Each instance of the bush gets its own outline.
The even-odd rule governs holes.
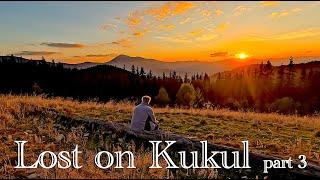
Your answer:
[[[35,81],[32,86],[32,90],[34,94],[38,95],[42,93],[43,91],[43,90]]]
[[[177,101],[177,103],[181,105],[191,107],[194,102],[196,98],[196,92],[192,84],[188,83],[182,83],[176,95]]]
[[[194,106],[197,108],[202,108],[204,105],[204,98],[202,93],[199,87],[198,89],[197,87],[196,92],[196,97],[194,102]]]
[[[158,94],[155,98],[156,102],[161,105],[165,105],[169,103],[170,103],[170,99],[166,90],[164,87],[161,87],[159,90]]]
[[[294,113],[296,109],[296,104],[294,100],[292,99],[294,98],[288,97],[284,97],[279,99],[278,99],[271,104],[271,107],[272,109],[281,113]]]
[[[226,101],[226,103],[224,105],[232,110],[237,110],[241,109],[241,105],[239,101],[232,98],[228,98]]]

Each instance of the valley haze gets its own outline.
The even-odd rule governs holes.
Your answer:
[[[212,75],[218,72],[228,71],[239,67],[248,66],[246,65],[265,63],[269,60],[275,65],[283,65],[289,62],[287,59],[264,59],[266,60],[258,59],[249,59],[245,61],[241,61],[232,59],[221,60],[217,61],[187,61],[178,61],[170,62],[140,57],[136,57],[125,55],[119,55],[109,61],[101,63],[95,62],[85,62],[73,64],[61,62],[64,68],[75,69],[85,69],[93,67],[99,65],[110,65],[115,66],[119,68],[124,68],[130,72],[132,67],[139,68],[139,71],[142,66],[147,74],[151,70],[154,75],[162,76],[164,72],[166,76],[170,74],[168,73],[175,71],[178,75],[183,76],[187,73],[189,75],[202,74],[207,73],[208,75]],[[299,59],[294,62],[307,62],[313,60],[313,57],[308,59]],[[22,61],[26,61],[30,60],[30,59],[14,56]],[[11,56],[0,56],[0,59],[6,59]],[[50,62],[48,59],[45,61]],[[31,60],[34,61],[40,61],[38,60]]]

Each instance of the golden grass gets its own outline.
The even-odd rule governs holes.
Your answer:
[[[34,178],[85,178],[102,178],[141,179],[152,179],[174,178],[175,176],[165,168],[160,169],[148,169],[152,162],[151,153],[142,149],[136,149],[132,143],[126,145],[130,149],[123,149],[113,141],[104,148],[108,149],[113,148],[124,151],[132,149],[135,154],[135,163],[136,169],[118,169],[112,168],[105,170],[100,169],[94,165],[94,156],[97,151],[96,147],[91,147],[91,141],[88,137],[84,136],[85,132],[80,127],[73,130],[64,137],[61,141],[57,141],[57,137],[65,133],[55,127],[54,121],[56,116],[55,112],[66,114],[72,116],[96,116],[99,111],[105,112],[104,117],[108,117],[116,114],[120,115],[125,111],[129,112],[132,106],[127,103],[119,103],[109,102],[104,104],[93,102],[80,102],[69,99],[57,98],[47,98],[40,96],[24,96],[0,95],[0,137],[1,141],[0,152],[0,178],[23,178],[27,177]],[[55,168],[48,170],[42,168],[32,169],[14,169],[14,162],[17,158],[16,148],[15,140],[24,140],[28,141],[25,148],[26,163],[32,163],[36,161],[37,155],[45,150],[49,150],[55,152],[63,150],[71,151],[77,143],[82,154],[79,158],[80,164],[86,167],[77,170],[72,168],[64,169]],[[198,170],[193,173],[198,177],[217,177],[217,172],[210,170]],[[165,167],[165,162],[161,159],[160,164]],[[100,142],[97,143],[99,147],[106,143]],[[127,162],[125,161],[123,165],[125,168]]]
[[[154,108],[155,113],[160,123],[160,127],[165,130],[200,140],[207,140],[213,143],[236,147],[240,146],[242,140],[249,140],[250,144],[250,150],[259,153],[267,154],[284,158],[291,157],[296,160],[299,154],[304,154],[308,157],[308,162],[320,165],[320,139],[319,135],[320,129],[320,116],[310,116],[282,115],[275,113],[263,113],[232,111],[225,109],[190,109],[168,108]],[[17,171],[10,166],[10,160],[16,156],[16,147],[13,141],[19,139],[27,140],[32,143],[33,152],[30,152],[30,157],[35,156],[35,152],[39,152],[47,148],[55,149],[59,146],[59,150],[63,147],[69,148],[76,143],[81,144],[84,148],[87,142],[82,139],[79,140],[77,134],[70,134],[69,142],[62,145],[57,145],[54,140],[60,132],[54,128],[53,120],[55,116],[50,112],[53,111],[70,116],[99,118],[108,121],[113,121],[123,123],[129,123],[134,104],[126,102],[116,102],[98,103],[94,101],[79,102],[75,100],[63,98],[49,98],[41,96],[30,96],[0,95],[0,136],[1,140],[0,155],[0,161],[3,166],[0,170],[7,177],[17,174]],[[158,170],[160,175],[154,176],[152,170],[138,171],[137,169],[145,169],[145,162],[149,161],[148,153],[139,152],[141,168],[127,171],[112,169],[106,172],[92,166],[85,169],[64,171],[58,169],[54,172],[37,172],[46,177],[72,178],[76,177],[83,178],[166,178],[171,176],[167,174],[166,169]],[[37,110],[41,111],[44,116],[29,114]],[[94,154],[93,150],[88,149],[87,154]],[[28,175],[28,172],[22,172]]]

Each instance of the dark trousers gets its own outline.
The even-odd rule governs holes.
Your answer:
[[[153,123],[149,115],[147,119],[147,121],[146,119],[144,130],[149,131],[151,131],[151,127],[150,123]],[[158,129],[158,125],[156,123],[155,125],[155,129],[153,130],[157,130]]]

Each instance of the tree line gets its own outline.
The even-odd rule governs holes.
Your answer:
[[[292,57],[289,61],[288,65],[274,66],[268,60],[266,64],[251,65],[231,71],[217,73],[211,77],[206,74],[197,74],[189,77],[187,73],[183,78],[173,71],[168,75],[157,76],[153,74],[151,70],[147,72],[141,67],[132,67],[127,70],[125,66],[123,68],[119,68],[108,65],[101,65],[82,70],[65,68],[59,63],[51,62],[47,62],[43,59],[39,61],[31,61],[23,62],[17,61],[16,57],[13,56],[5,59],[0,59],[0,91],[3,93],[32,93],[39,94],[43,93],[49,96],[55,96],[72,97],[81,100],[95,99],[99,101],[120,100],[138,101],[142,95],[149,95],[154,98],[153,104],[159,106],[169,106],[192,107],[201,108],[205,107],[218,108],[222,107],[237,110],[243,109],[244,110],[248,109],[261,112],[274,112],[289,113],[310,114],[319,111],[320,105],[320,62],[311,62],[303,64],[294,64]]]

